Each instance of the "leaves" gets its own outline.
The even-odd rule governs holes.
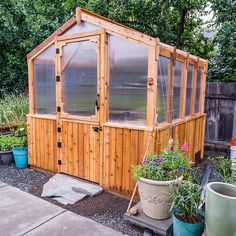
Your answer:
[[[169,144],[166,148],[162,150],[160,157],[156,154],[149,154],[145,159],[143,163],[137,166],[133,167],[133,175],[135,179],[138,179],[142,177],[147,179],[163,181],[172,180],[174,180],[182,176],[187,177],[189,172],[191,168],[190,167],[191,163],[187,158],[184,153],[180,150],[178,146],[174,147],[174,150],[172,144]]]

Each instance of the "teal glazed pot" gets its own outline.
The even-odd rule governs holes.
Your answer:
[[[173,228],[174,236],[201,236],[203,232],[204,226],[204,220],[201,222],[196,224],[192,224],[184,222],[178,219],[175,215],[176,212],[178,212],[176,209],[173,213]],[[201,211],[199,211],[199,215],[203,216],[204,219],[204,213]]]
[[[207,236],[236,236],[236,186],[230,184],[218,182],[211,182],[206,187],[206,224]]]
[[[26,148],[22,147],[17,147],[13,149],[13,153],[15,161],[15,164],[16,168],[27,168],[28,166],[28,152]]]

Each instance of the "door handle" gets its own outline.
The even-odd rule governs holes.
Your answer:
[[[102,131],[102,128],[100,127],[92,127],[92,129],[96,132]]]
[[[100,108],[99,101],[100,95],[98,94],[97,93],[97,98],[95,102],[95,105],[98,112]]]

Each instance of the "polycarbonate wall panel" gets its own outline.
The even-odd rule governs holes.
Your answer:
[[[101,29],[102,28],[98,26],[88,22],[82,21],[81,25],[78,26],[77,24],[75,25],[63,34],[63,35],[67,35],[79,33],[93,31]]]
[[[95,104],[97,97],[97,62],[96,43],[91,41],[79,41],[81,42],[69,43],[63,47],[62,65],[63,77],[63,94],[64,112],[68,113],[72,115],[88,116],[95,115]]]
[[[176,61],[175,67],[174,70],[174,79],[173,96],[173,119],[177,119],[180,118],[180,105],[182,83],[183,75],[183,63],[179,61]]]
[[[194,66],[190,64],[189,63],[187,75],[187,80],[186,97],[186,108],[185,115],[188,116],[191,114],[191,100],[193,84],[193,78]]]
[[[56,89],[55,84],[56,86],[55,79],[55,47],[56,46],[52,45],[44,51],[38,56],[34,59],[34,70],[35,92],[35,110],[36,114],[55,114],[56,112]]]
[[[158,72],[157,91],[157,101],[158,123],[162,123],[166,121],[166,114],[167,98],[168,94],[167,93],[168,86],[169,68],[170,59],[167,58],[162,56],[159,56],[158,65]]]
[[[109,55],[110,77],[110,96],[109,119],[111,122],[122,123],[126,123],[138,125],[146,125],[147,93],[147,87],[148,65],[148,48],[139,45],[120,38],[115,36],[109,35]]]
[[[199,111],[200,105],[200,94],[201,90],[202,74],[202,70],[201,67],[198,71],[197,78],[196,95],[195,111],[197,113],[199,113],[200,109]]]

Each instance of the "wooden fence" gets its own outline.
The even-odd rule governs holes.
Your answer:
[[[209,155],[209,150],[219,151],[218,152],[223,155],[228,155],[227,151],[229,143],[232,138],[236,138],[236,82],[229,83],[213,82],[208,82],[206,88],[205,111],[207,113],[205,135],[205,155]]]

